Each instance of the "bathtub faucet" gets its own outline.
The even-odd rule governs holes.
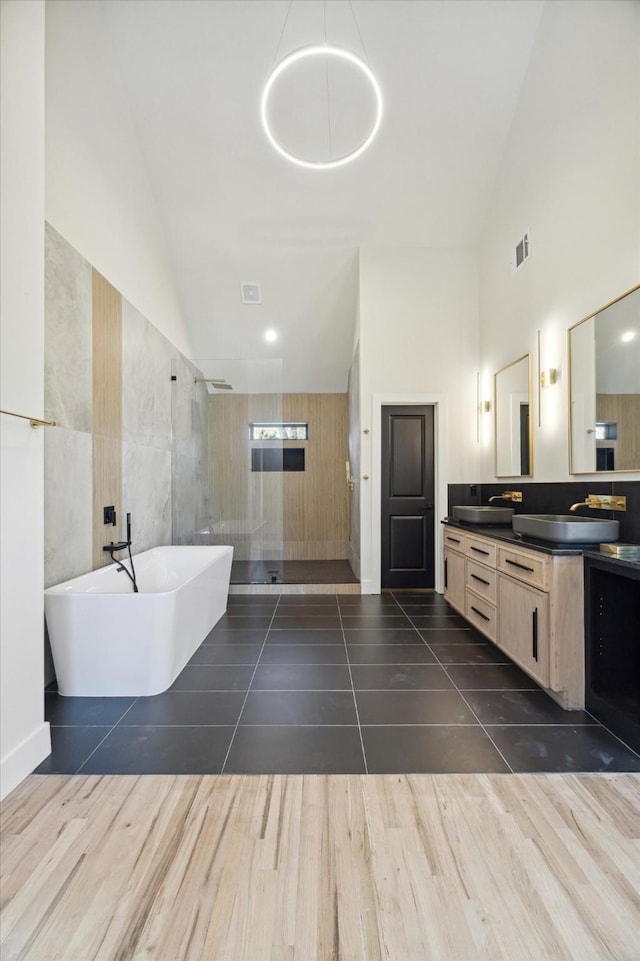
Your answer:
[[[103,552],[108,552],[112,560],[116,565],[118,571],[124,571],[132,582],[134,594],[139,592],[136,577],[131,551],[131,514],[127,512],[127,540],[117,543],[111,542],[103,547]],[[121,551],[128,549],[131,572],[126,568],[122,562],[114,557],[114,553]]]

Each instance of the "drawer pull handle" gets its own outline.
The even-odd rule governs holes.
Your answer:
[[[532,655],[534,660],[538,662],[538,610],[536,607],[532,612]]]
[[[505,562],[510,565],[520,569],[531,573],[535,573],[535,569],[522,564],[511,560],[505,557]]]
[[[490,586],[490,582],[472,573],[471,576],[474,580],[478,581],[483,584],[487,586]]]
[[[471,606],[471,610],[485,621],[490,621],[490,618],[473,606]]]
[[[445,557],[444,564],[444,585],[446,591],[448,587],[448,558]]]
[[[447,535],[446,540],[458,544],[460,543],[460,539],[455,538]]]
[[[483,550],[472,546],[471,545],[470,550],[481,554],[485,556],[489,556],[490,552],[485,550]]]

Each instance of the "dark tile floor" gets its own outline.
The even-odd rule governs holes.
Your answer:
[[[584,711],[565,712],[491,644],[451,610],[439,595],[400,594],[376,596],[340,595],[230,596],[228,609],[169,690],[157,696],[134,698],[64,698],[54,691],[46,691],[46,716],[51,724],[53,752],[38,768],[36,773],[407,773],[640,771],[640,757]]]

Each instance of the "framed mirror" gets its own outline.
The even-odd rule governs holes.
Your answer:
[[[568,332],[569,380],[569,428],[570,474],[640,470],[640,285],[570,328]]]
[[[531,354],[527,353],[498,371],[494,376],[494,429],[495,477],[533,476],[532,379],[532,365]]]

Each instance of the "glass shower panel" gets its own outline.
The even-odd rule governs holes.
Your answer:
[[[171,516],[172,544],[177,545],[189,545],[203,542],[198,538],[201,519],[209,515],[209,492],[206,480],[208,469],[208,403],[206,386],[197,379],[201,376],[199,369],[177,351],[171,362],[171,423],[172,427],[171,450]]]
[[[234,360],[206,359],[196,361],[198,386],[206,392],[207,442],[206,470],[199,471],[197,482],[202,489],[199,504],[204,509],[195,526],[193,543],[228,544],[235,548],[231,583],[279,583],[282,579],[283,535],[283,476],[281,471],[261,470],[259,461],[252,457],[252,448],[282,448],[282,441],[251,441],[250,424],[256,422],[281,422],[283,409],[281,360]]]

